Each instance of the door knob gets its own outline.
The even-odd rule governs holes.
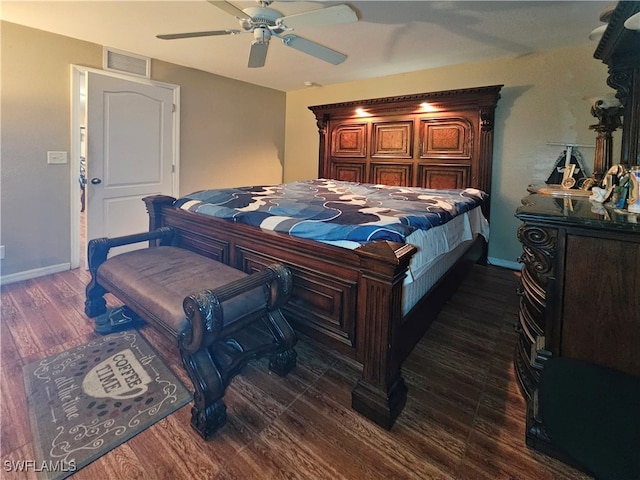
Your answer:
[[[103,181],[99,178],[97,178],[95,177],[90,180],[92,184],[96,185],[101,183]]]

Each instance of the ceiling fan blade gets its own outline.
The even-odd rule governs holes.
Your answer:
[[[156,37],[160,39],[167,40],[200,37],[208,36],[229,35],[233,35],[241,32],[238,30],[217,30],[215,31],[211,31],[191,32],[187,33],[167,34],[156,35]]]
[[[259,42],[255,41],[251,43],[251,47],[248,64],[248,68],[259,68],[264,66],[267,54],[268,46],[268,42]]]
[[[337,65],[345,61],[348,56],[314,42],[292,34],[280,37],[284,44],[300,51],[332,64]]]
[[[239,8],[227,1],[223,0],[206,0],[211,4],[221,9],[229,14],[234,16],[240,19],[251,19],[251,17],[244,12]]]
[[[358,20],[356,13],[347,4],[341,4],[333,6],[305,12],[283,17],[277,20],[277,24],[286,26],[291,29],[303,28],[326,25],[333,25],[347,23],[352,23]]]

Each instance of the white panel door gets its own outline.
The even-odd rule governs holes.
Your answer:
[[[119,236],[148,230],[148,218],[145,206],[141,199],[145,196],[156,194],[173,195],[174,149],[174,89],[114,77],[88,71],[87,76],[87,207],[87,238],[91,239],[105,236]]]

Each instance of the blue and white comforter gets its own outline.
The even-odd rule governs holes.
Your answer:
[[[361,243],[382,240],[405,242],[407,236],[416,230],[426,230],[445,223],[456,216],[481,205],[488,195],[478,189],[444,190],[365,184],[323,179],[318,179],[268,186],[259,186],[217,189],[196,192],[176,200],[174,206],[187,210],[317,241],[339,241],[344,240]]]

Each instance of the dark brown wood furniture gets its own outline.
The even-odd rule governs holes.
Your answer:
[[[611,368],[633,376],[640,375],[640,290],[640,219],[638,215],[611,208],[584,198],[547,196],[534,194],[525,198],[515,215],[523,222],[517,233],[525,251],[521,258],[523,264],[520,308],[519,337],[514,360],[516,374],[528,404],[526,440],[529,445],[562,458],[545,430],[545,425],[538,409],[539,380],[548,358],[563,357]],[[640,11],[640,1],[623,1],[617,3],[608,20],[608,25],[593,56],[609,66],[608,84],[616,90],[616,96],[622,104],[622,144],[619,162],[629,167],[640,164],[640,32],[624,28],[624,21]],[[597,163],[595,171],[603,167]]]
[[[146,197],[151,230],[168,225],[177,231],[180,246],[212,258],[246,272],[258,270],[276,261],[283,262],[293,274],[293,297],[283,309],[295,329],[362,363],[362,375],[352,393],[352,407],[384,428],[390,428],[406,403],[407,389],[401,374],[401,365],[474,262],[486,258],[486,242],[479,236],[467,245],[456,262],[407,314],[403,314],[403,281],[416,248],[408,243],[374,242],[352,250],[290,236],[174,208],[171,196]],[[313,107],[320,130],[320,177],[347,180],[440,188],[476,187],[489,192],[492,154],[493,119],[500,86],[486,87]],[[354,117],[355,104],[365,106],[374,117]],[[437,113],[424,111],[426,101]]]
[[[515,355],[515,370],[528,404],[526,439],[528,444],[550,453],[553,448],[537,413],[537,390],[541,372],[547,359],[553,357],[566,357],[612,368],[636,376],[640,374],[640,266],[640,217],[607,207],[583,198],[573,199],[534,194],[524,198],[515,215],[523,222],[517,233],[525,251],[521,258],[523,265],[518,331],[519,337]]]
[[[106,313],[105,293],[110,292],[153,327],[177,341],[183,365],[194,385],[194,402],[191,413],[191,424],[203,438],[208,439],[226,422],[226,407],[223,401],[224,391],[234,376],[251,360],[265,356],[270,356],[269,369],[283,376],[296,366],[296,336],[280,309],[289,299],[292,288],[291,272],[281,264],[272,264],[251,275],[171,244],[177,243],[176,231],[168,227],[145,233],[114,238],[92,239],[88,245],[88,257],[91,279],[86,289],[85,314],[91,318]],[[151,241],[150,248],[144,248],[107,257],[111,248]],[[267,331],[256,341],[256,336],[247,335],[247,328],[261,324]]]
[[[315,114],[320,135],[319,176],[339,180],[378,184],[412,186],[441,189],[474,187],[491,194],[491,168],[493,149],[494,113],[502,85],[354,101],[309,107]],[[488,202],[485,207],[488,213]]]
[[[594,54],[595,58],[601,60],[608,66],[609,75],[606,83],[616,90],[616,96],[623,105],[623,114],[620,162],[614,161],[628,166],[640,165],[640,31],[632,30],[625,28],[624,23],[628,18],[640,11],[640,1],[619,1],[609,19],[607,27]]]

